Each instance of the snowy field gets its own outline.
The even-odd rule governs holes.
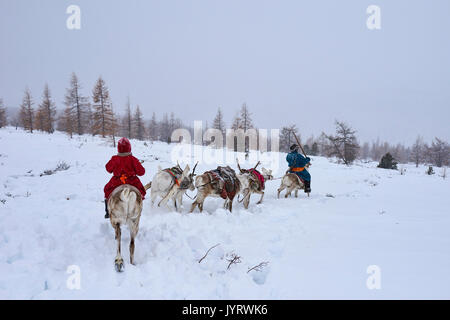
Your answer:
[[[350,167],[336,164],[326,158],[314,157],[311,169],[313,193],[309,199],[301,192],[299,198],[277,199],[276,192],[281,180],[266,182],[266,194],[263,204],[255,205],[259,196],[254,195],[248,211],[239,203],[235,203],[231,214],[222,209],[222,199],[207,198],[204,213],[187,214],[192,199],[184,198],[184,208],[180,214],[166,208],[152,208],[147,196],[144,205],[135,251],[136,266],[130,266],[128,249],[129,235],[125,227],[122,232],[122,252],[126,264],[124,273],[116,273],[113,266],[116,246],[113,229],[104,217],[103,186],[111,178],[103,166],[116,151],[109,141],[89,136],[69,138],[60,132],[52,135],[40,133],[29,134],[10,127],[0,129],[0,299],[329,299],[450,299],[450,180],[439,177],[440,169],[432,176],[425,175],[425,166],[405,165],[406,173],[376,168],[376,163],[356,163]],[[171,166],[171,146],[163,143],[147,143],[132,140],[133,154],[144,162],[147,173],[141,180],[144,184],[151,180],[159,164],[164,168]],[[375,264],[380,270],[380,289],[369,290],[366,283],[368,277],[367,268]],[[81,289],[73,289],[67,287],[68,267],[72,265],[79,266]],[[71,167],[51,175],[39,176],[46,170],[55,168],[63,160]],[[233,252],[241,257],[241,263],[232,265],[227,271],[229,253]],[[280,177],[285,170],[285,154],[279,154],[281,169],[273,175]],[[260,271],[246,271],[264,260],[270,263]],[[213,165],[199,164],[197,173],[212,169]],[[199,264],[198,260],[215,244],[220,244]]]

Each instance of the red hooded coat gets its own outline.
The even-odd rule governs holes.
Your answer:
[[[106,170],[114,175],[108,183],[104,186],[105,199],[108,199],[113,190],[118,186],[125,184],[131,185],[137,188],[141,193],[143,200],[146,193],[145,189],[140,180],[137,176],[141,176],[145,174],[145,170],[137,158],[134,157],[131,153],[131,145],[128,139],[123,138],[118,141],[118,155],[113,156],[106,165]]]

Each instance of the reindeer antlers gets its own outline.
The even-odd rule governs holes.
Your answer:
[[[239,158],[236,158],[237,164],[237,166],[241,173],[243,173],[243,171],[240,166],[238,159]]]
[[[239,158],[236,158],[238,168],[242,174],[244,171],[245,170],[241,169],[238,159]],[[253,170],[255,170],[258,166],[260,163],[260,162],[259,160],[255,166],[254,166]]]
[[[192,173],[193,175],[195,172],[195,170],[198,164],[198,160],[194,167]]]

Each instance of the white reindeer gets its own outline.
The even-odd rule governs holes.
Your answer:
[[[192,191],[195,191],[194,182],[195,170],[198,163],[194,167],[191,174],[189,166],[188,164],[183,171],[177,163],[177,166],[172,168],[162,170],[159,166],[158,171],[153,178],[152,182],[146,185],[145,188],[147,189],[151,188],[151,200],[153,206],[158,196],[162,198],[157,206],[166,205],[169,199],[173,199],[175,209],[178,213],[178,208],[181,207],[183,195],[188,189]]]
[[[124,267],[124,262],[121,253],[121,225],[128,225],[130,232],[130,243],[129,247],[130,253],[130,263],[134,265],[134,254],[135,244],[134,242],[138,232],[139,226],[139,222],[143,205],[141,194],[137,188],[127,184],[123,184],[114,189],[108,200],[108,209],[110,217],[111,226],[115,229],[115,238],[117,242],[117,254],[115,260],[115,268],[117,272],[121,272]]]

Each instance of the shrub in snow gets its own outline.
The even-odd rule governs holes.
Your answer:
[[[41,177],[45,175],[51,175],[59,171],[64,171],[69,169],[70,167],[70,165],[69,165],[63,161],[59,163],[58,163],[55,169],[52,169],[46,170],[41,174],[40,175]]]
[[[392,169],[397,170],[397,163],[394,159],[392,155],[388,152],[382,158],[378,166],[380,168],[388,169]]]
[[[435,173],[432,166],[429,166],[429,167],[426,173],[429,175],[433,175]]]

